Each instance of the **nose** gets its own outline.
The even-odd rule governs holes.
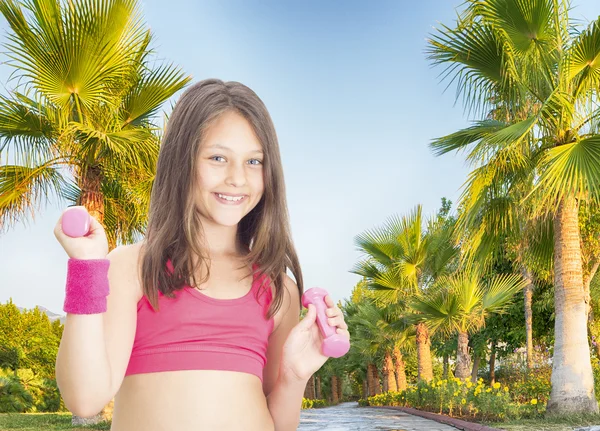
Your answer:
[[[236,163],[230,163],[227,172],[227,176],[226,183],[231,186],[238,187],[244,186],[246,182],[246,173],[243,165]]]

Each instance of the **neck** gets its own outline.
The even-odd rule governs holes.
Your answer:
[[[248,252],[244,250],[245,247],[241,244],[239,244],[237,237],[237,226],[223,226],[210,223],[204,223],[204,238],[207,249],[207,254],[210,259],[215,259],[237,257],[244,255]]]

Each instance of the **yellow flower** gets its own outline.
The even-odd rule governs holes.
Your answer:
[[[467,383],[467,388],[470,388],[474,385],[470,382]]]
[[[505,386],[504,389],[505,392],[509,392],[509,387],[507,386]]]
[[[495,382],[493,386],[494,389],[499,389],[501,386],[502,385],[498,382]]]
[[[532,399],[531,402],[532,405],[536,405],[538,401],[536,400],[538,399]]]
[[[487,388],[486,391],[487,393],[491,392],[492,389],[491,388]]]
[[[464,405],[466,404],[466,399],[464,398],[461,399],[461,404]]]
[[[458,397],[458,393],[456,390],[453,395],[456,397],[457,395]]]

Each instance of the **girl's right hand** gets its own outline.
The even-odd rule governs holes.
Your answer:
[[[108,253],[108,241],[103,227],[94,217],[90,215],[90,230],[85,236],[73,238],[65,234],[62,229],[62,219],[66,211],[74,207],[68,207],[61,215],[54,229],[54,235],[62,246],[70,258],[79,259],[105,259]],[[79,207],[85,209],[83,206]]]

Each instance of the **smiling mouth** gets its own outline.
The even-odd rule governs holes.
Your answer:
[[[218,193],[213,193],[213,194],[220,202],[228,204],[238,204],[247,199],[247,195],[235,196],[231,196],[225,195]]]

